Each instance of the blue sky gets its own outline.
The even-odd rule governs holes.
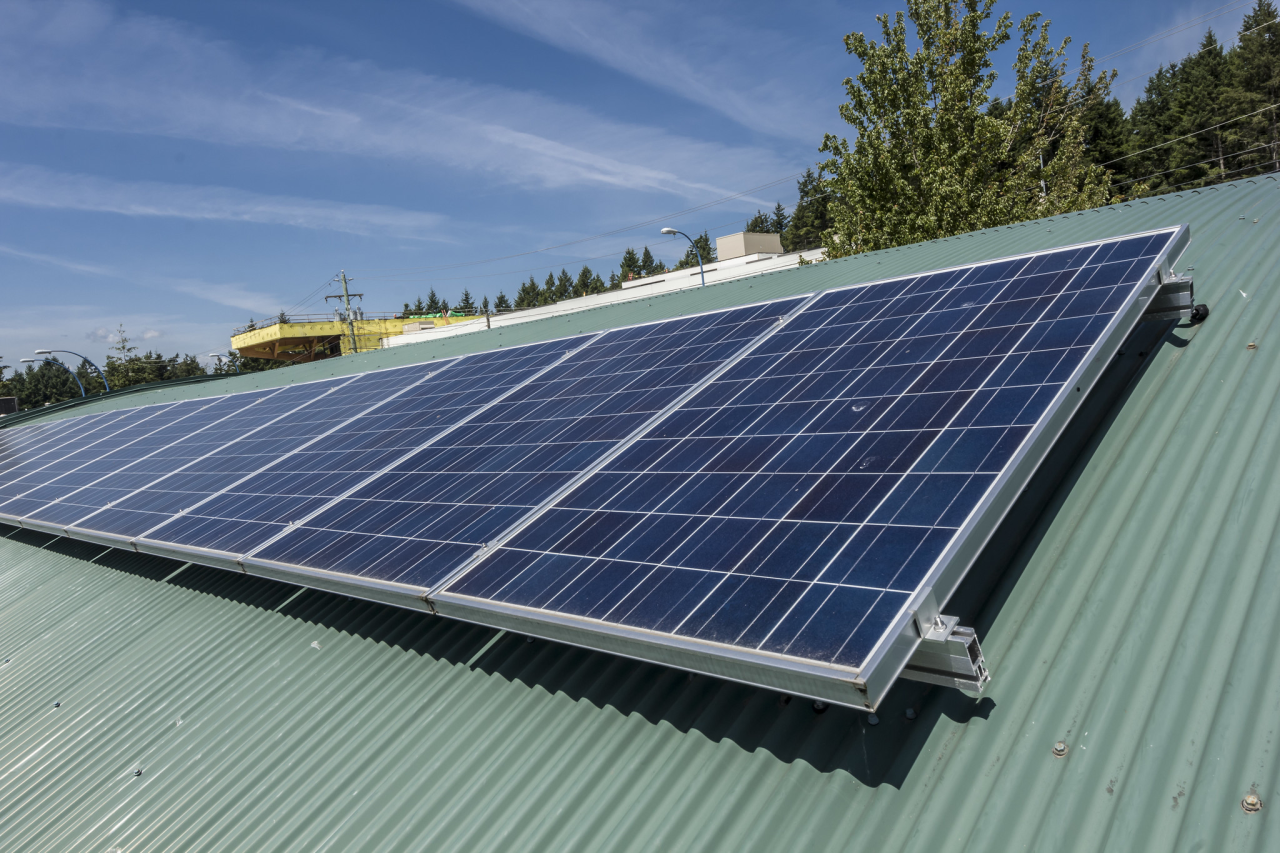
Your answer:
[[[669,262],[684,252],[650,226],[584,242],[583,238],[655,219],[712,237],[737,231],[757,208],[795,200],[794,180],[680,216],[670,215],[793,175],[816,162],[823,131],[845,133],[836,113],[844,77],[858,71],[840,43],[845,32],[876,30],[874,15],[900,3],[647,2],[627,5],[566,0],[398,2],[140,2],[0,0],[0,280],[4,281],[0,353],[11,366],[38,347],[67,348],[101,359],[120,323],[142,348],[198,353],[227,349],[230,328],[279,311],[322,312],[326,281],[345,268],[370,311],[391,311],[434,286],[441,295],[513,293],[523,278],[585,263],[608,272],[628,245],[646,245]],[[999,4],[1016,17],[1041,10],[1059,37],[1070,35],[1119,70],[1120,96],[1128,106],[1152,70],[1191,51],[1210,25],[1228,42],[1251,2],[1018,2]]]

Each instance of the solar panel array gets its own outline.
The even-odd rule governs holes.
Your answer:
[[[760,683],[790,684],[769,674],[803,669],[845,684],[882,658],[913,601],[933,581],[984,512],[1055,413],[1081,398],[1077,386],[1141,314],[1140,293],[1179,232],[1170,230],[455,359],[275,389],[136,409],[0,431],[0,519],[147,550],[219,558],[255,570],[347,578],[425,597],[442,613],[536,633]]]

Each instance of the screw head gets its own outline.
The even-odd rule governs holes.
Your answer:
[[[829,708],[828,703],[820,700],[815,700],[812,705],[813,711],[818,714],[824,713]]]
[[[867,716],[867,724],[870,726],[877,726],[880,721],[877,715],[873,713]]]
[[[1257,813],[1262,807],[1262,801],[1257,795],[1251,793],[1244,798],[1241,802],[1242,809],[1247,813]]]
[[[1256,350],[1257,346],[1256,342],[1249,342],[1246,346],[1246,350]]]
[[[917,713],[915,709],[909,706],[905,711],[905,716],[907,720],[915,720],[917,717]]]
[[[1064,741],[1057,741],[1052,748],[1052,754],[1056,757],[1062,757],[1067,754],[1069,747]]]
[[[143,771],[140,769],[136,769],[132,772],[134,777],[139,777],[141,776]]]
[[[61,704],[60,701],[56,701],[52,704],[54,708],[59,708]]]

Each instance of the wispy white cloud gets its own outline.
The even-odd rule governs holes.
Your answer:
[[[570,53],[577,54],[717,112],[749,128],[770,135],[817,143],[821,138],[820,120],[830,118],[820,100],[794,84],[762,71],[787,66],[789,56],[812,47],[753,24],[750,13],[737,15],[733,9],[704,10],[700,4],[653,2],[628,6],[584,0],[453,0],[507,28],[532,37]]]
[[[296,51],[269,61],[249,61],[228,45],[175,22],[151,16],[121,15],[97,0],[60,2],[0,1],[0,121],[34,126],[65,127],[155,135],[232,145],[334,153],[483,173],[495,180],[533,188],[591,186],[662,192],[700,201],[793,171],[795,165],[768,149],[700,141],[655,128],[613,121],[538,93],[406,71],[391,71],[310,51]]]
[[[282,308],[282,302],[260,292],[257,288],[235,283],[212,283],[198,280],[166,279],[165,283],[174,290],[204,299],[225,306],[237,308],[263,315],[273,315]]]
[[[133,283],[142,283],[183,293],[218,304],[254,312],[261,315],[272,314],[279,310],[282,302],[257,288],[238,283],[221,283],[179,278],[129,273],[107,266],[80,262],[72,259],[27,251],[0,244],[0,254],[18,258],[79,273],[116,279]]]
[[[0,253],[5,255],[86,274],[120,278],[124,277],[108,267],[88,264],[45,254],[27,251],[6,245],[0,244]]]
[[[121,182],[88,175],[59,172],[38,167],[0,162],[0,202],[52,209],[65,209],[145,216],[263,223],[367,235],[376,234],[398,238],[443,239],[442,227],[447,217],[434,213],[413,211],[378,205],[352,204],[293,197],[263,195],[225,187],[195,186],[154,182]]]

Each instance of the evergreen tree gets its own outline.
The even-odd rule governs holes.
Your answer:
[[[1086,111],[1085,118],[1086,133],[1085,150],[1089,162],[1112,171],[1112,186],[1124,195],[1128,177],[1127,162],[1119,159],[1126,153],[1131,133],[1130,124],[1118,99],[1113,97],[1105,100],[1096,99]]]
[[[451,309],[449,304],[446,299],[440,298],[440,312],[443,316],[448,317]]]
[[[494,313],[504,313],[513,310],[512,306],[508,298],[504,292],[500,291],[494,302]],[[520,292],[524,292],[524,287],[522,287]]]
[[[528,281],[523,283],[516,295],[514,306],[516,310],[537,307],[540,303],[541,291],[532,274]],[[500,293],[499,300],[499,306],[504,298]]]
[[[474,302],[469,290],[464,288],[456,309],[466,315],[470,316],[477,313],[477,307]]]
[[[693,244],[697,246],[698,252],[694,251],[694,246],[690,246],[683,257],[673,269],[679,270],[699,266],[699,252],[701,256],[701,261],[704,266],[717,260],[716,253],[707,232],[705,231],[699,236],[694,238]]]
[[[1280,102],[1280,23],[1275,6],[1268,0],[1257,0],[1254,9],[1243,18],[1237,45],[1229,56],[1230,74],[1233,86],[1233,115],[1241,115],[1263,109],[1269,105]],[[1251,147],[1261,149],[1243,153],[1233,161],[1235,169],[1250,165],[1271,170],[1280,168],[1280,120],[1277,115],[1278,110],[1272,109],[1247,118],[1238,126],[1234,122],[1229,131],[1242,137],[1234,141],[1241,151]]]
[[[618,275],[620,281],[629,281],[644,276],[640,258],[633,248],[628,247],[624,253],[621,261]]]
[[[772,233],[773,223],[772,217],[768,214],[759,210],[748,222],[744,229],[745,232],[758,233]]]
[[[664,262],[655,260],[647,246],[645,246],[639,262],[640,271],[643,276],[648,276],[660,274],[667,271]]]
[[[486,316],[492,313],[490,301],[487,295],[482,298],[481,309],[481,313]]]
[[[598,275],[595,275],[588,265],[584,265],[574,282],[573,289],[573,297],[580,297],[603,291],[603,282],[601,282]],[[597,289],[597,282],[599,282],[599,288]]]
[[[106,390],[101,377],[95,369],[90,365],[88,361],[82,359],[81,363],[76,367],[75,374],[82,384],[85,390],[86,394],[91,395],[104,392]]]
[[[429,291],[427,299],[425,304],[423,313],[428,314],[434,314],[441,313],[443,304],[433,287]]]
[[[831,224],[826,194],[822,186],[821,175],[808,168],[798,183],[798,201],[786,229],[780,234],[784,252],[794,252],[811,250],[822,246],[822,234]]]
[[[571,298],[573,294],[574,279],[563,267],[557,279],[554,292],[555,302],[562,301]]]
[[[554,273],[548,272],[547,276],[543,283],[540,293],[538,305],[548,305],[556,303],[556,281]]]
[[[774,233],[780,235],[785,232],[790,222],[790,218],[781,202],[776,202],[770,227],[770,233]]]

